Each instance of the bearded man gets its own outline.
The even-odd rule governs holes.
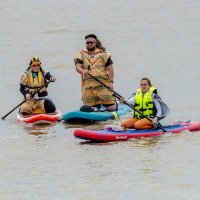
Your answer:
[[[88,106],[99,109],[102,105],[106,107],[107,111],[113,111],[117,110],[117,105],[112,90],[114,90],[113,84],[114,82],[114,72],[112,64],[111,56],[102,45],[101,41],[97,37],[97,36],[93,34],[85,35],[86,44],[86,48],[80,51],[77,55],[74,61],[75,61],[76,71],[81,74],[82,80],[82,87],[81,85],[82,93],[82,100],[84,106]],[[110,88],[110,90],[102,85],[102,84],[98,82],[90,76],[88,75],[89,73],[96,78],[102,82]]]

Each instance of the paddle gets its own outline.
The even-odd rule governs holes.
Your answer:
[[[3,120],[11,113],[20,106],[28,100],[26,99],[24,100],[19,104],[11,110],[11,111],[1,118]],[[39,91],[43,88],[47,86],[51,81],[48,81],[47,83],[40,87],[39,88],[39,89],[31,95],[32,97],[37,93],[39,92],[37,91]]]
[[[134,105],[130,104],[126,102],[123,103],[125,104],[141,115],[145,118],[149,120],[151,122],[153,122],[153,120],[149,119],[151,118],[146,117],[139,111],[134,108]],[[98,79],[90,74],[89,72],[88,75],[101,84],[105,87],[110,90],[110,88]],[[114,91],[111,91],[115,94],[113,95],[120,100],[123,98],[124,99],[121,95]],[[161,125],[157,124],[158,127],[165,132],[167,132]]]

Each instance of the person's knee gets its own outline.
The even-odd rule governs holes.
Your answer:
[[[23,111],[25,110],[21,111],[20,109],[19,113],[23,115],[30,115],[32,113],[28,111]]]
[[[127,120],[123,122],[122,123],[122,127],[131,129],[134,128],[134,125],[136,121],[136,119],[132,118]]]
[[[80,111],[83,112],[94,112],[94,109],[91,107],[87,105],[83,105],[82,107],[81,105]]]
[[[22,105],[19,110],[19,113],[22,114],[32,114],[32,108],[31,107],[26,105]]]
[[[135,129],[140,129],[138,130],[143,129],[142,127],[142,125],[139,121],[134,124]]]
[[[44,106],[46,113],[52,113],[56,111],[56,108],[54,104],[51,100],[47,99],[46,99],[44,103]]]
[[[134,125],[135,129],[141,130],[144,129],[151,129],[152,127],[152,126],[151,122],[149,122],[146,120],[140,119],[142,120],[137,121]]]
[[[107,106],[106,107],[107,110],[110,111],[117,111],[118,109],[118,104],[115,103],[115,104]]]
[[[127,128],[131,128],[135,125],[131,125],[131,124],[126,122],[125,120],[123,123],[122,121],[122,127]]]

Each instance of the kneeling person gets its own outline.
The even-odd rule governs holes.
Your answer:
[[[40,91],[39,89],[47,83],[47,80],[53,82],[56,80],[54,76],[42,69],[40,59],[37,57],[33,57],[30,62],[30,64],[28,68],[22,76],[21,78],[20,87],[20,91],[23,95],[26,100],[27,98],[27,101],[21,105],[19,113],[24,114],[37,114],[52,113],[56,111],[56,108],[52,101],[48,98],[47,97],[48,94],[46,85],[45,87],[43,87]],[[35,97],[31,96],[37,91],[39,91],[33,96]]]

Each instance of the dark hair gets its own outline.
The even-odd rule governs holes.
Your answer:
[[[142,82],[140,81],[146,80],[148,82],[149,86],[152,86],[150,79],[146,78],[143,78],[139,81]]]
[[[101,41],[99,40],[95,34],[89,34],[85,36],[85,40],[86,39],[90,37],[95,39],[96,41],[96,47],[104,51],[106,51],[106,49],[103,45]]]
[[[104,51],[106,51],[106,49],[102,44],[102,42],[98,39],[95,40],[97,41],[96,44],[97,42],[96,47]]]

